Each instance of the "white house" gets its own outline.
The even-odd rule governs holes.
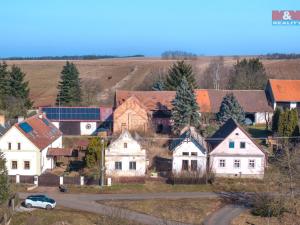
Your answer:
[[[48,153],[49,148],[62,148],[62,133],[48,120],[40,114],[41,115],[35,115],[11,127],[0,139],[0,151],[4,153],[6,160],[6,164],[9,175],[39,175],[48,169],[52,169],[55,165],[52,157]]]
[[[214,172],[216,176],[225,177],[263,178],[264,174],[264,170],[266,163],[266,158],[264,153],[260,146],[253,141],[250,137],[248,133],[232,119],[229,119],[208,141],[212,150],[209,155],[210,169]]]
[[[138,141],[137,142],[126,129],[115,141],[113,141],[105,151],[105,159],[106,175],[115,177],[120,176],[128,177],[131,176],[144,176],[146,172],[146,150],[142,148]]]
[[[197,133],[194,127],[184,129],[179,138],[172,142],[170,147],[173,155],[172,160],[172,171],[175,173],[179,173],[185,171],[192,171],[196,172],[205,173],[206,169],[207,156],[207,152],[206,143],[204,139],[201,135]]]

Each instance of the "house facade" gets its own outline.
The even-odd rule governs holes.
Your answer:
[[[139,142],[132,137],[130,133],[125,129],[120,136],[114,141],[112,141],[108,148],[105,151],[105,167],[107,176],[116,177],[128,177],[141,176],[145,176],[146,170],[146,150],[142,148]]]
[[[114,121],[113,132],[116,133],[120,133],[126,130],[133,131],[141,131],[145,132],[149,127],[149,120],[147,111],[144,105],[134,96],[132,96],[125,100],[120,106],[115,109],[113,116]]]
[[[274,110],[277,108],[275,107],[280,107],[289,109],[293,109],[295,108],[300,109],[300,80],[288,80],[270,79],[268,82],[265,90],[268,98]]]
[[[252,140],[247,132],[232,119],[229,119],[212,137],[208,139],[211,150],[209,154],[209,160],[210,164],[209,168],[214,172],[216,176],[221,177],[232,177],[253,178],[257,178],[262,179],[264,175],[264,170],[266,163],[266,159],[265,154],[259,145]]]
[[[11,127],[0,139],[0,151],[4,153],[6,160],[6,164],[9,175],[40,175],[48,169],[52,169],[55,167],[53,158],[48,156],[48,148],[62,148],[62,133],[48,120],[40,114],[31,117]]]
[[[41,107],[40,112],[45,114],[48,119],[58,128],[61,130],[64,135],[92,135],[97,133],[98,129],[101,125],[105,125],[105,127],[109,130],[111,129],[112,119],[112,108],[104,107]]]
[[[194,127],[191,127],[184,130],[181,134],[178,139],[176,139],[172,142],[170,147],[172,152],[172,169],[173,173],[191,172],[195,172],[203,175],[206,171],[207,157],[207,150],[206,143],[204,139],[201,135],[197,133]]]

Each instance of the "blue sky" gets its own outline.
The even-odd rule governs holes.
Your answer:
[[[300,53],[300,26],[272,26],[271,16],[272,10],[300,10],[300,0],[253,0],[249,1],[233,0],[209,0],[205,1],[197,0],[111,0],[107,1],[99,0],[1,0],[0,11],[0,57],[21,56],[70,55],[95,54],[106,54],[119,55],[142,54],[149,56],[157,56],[166,50],[180,50],[189,51],[197,54],[214,55],[259,54],[277,52],[287,53],[292,52]]]

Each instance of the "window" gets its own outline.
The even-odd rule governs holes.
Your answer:
[[[234,143],[235,145],[234,141],[229,141],[229,148],[234,148]]]
[[[18,143],[18,150],[21,150],[21,143]]]
[[[124,143],[124,148],[127,148],[127,143]]]
[[[25,170],[29,170],[30,168],[30,161],[24,161],[24,168]]]
[[[240,147],[241,149],[245,149],[246,143],[244,142],[240,142]]]
[[[135,161],[131,161],[130,163],[129,161],[129,169],[132,170],[136,170],[136,162]]]
[[[189,156],[189,152],[183,152],[182,155],[185,156]]]
[[[198,170],[197,161],[198,160],[191,160],[191,170],[193,171],[197,171]]]
[[[240,168],[240,160],[234,160],[234,168]]]
[[[11,143],[9,141],[8,146],[8,150],[11,150]]]
[[[188,169],[188,160],[182,160],[182,170],[183,170],[187,171]]]
[[[11,164],[11,169],[18,169],[17,161],[12,161]]]
[[[251,169],[255,168],[255,160],[253,159],[251,160],[249,160],[249,165],[248,163],[249,168],[253,168]]]
[[[191,156],[197,156],[197,152],[191,152]]]
[[[220,159],[219,162],[219,167],[226,167],[226,163],[224,159]]]
[[[115,162],[115,170],[122,170],[122,162]]]

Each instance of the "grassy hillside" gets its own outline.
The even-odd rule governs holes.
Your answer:
[[[153,79],[153,72],[165,70],[175,61],[171,60],[164,60],[152,58],[129,58],[127,59],[113,59],[91,60],[81,60],[73,61],[77,66],[80,72],[83,86],[87,95],[92,99],[89,101],[96,105],[112,105],[115,89],[126,89],[130,90],[143,89],[147,88],[146,83]],[[27,75],[26,77],[29,82],[31,90],[31,98],[35,101],[35,106],[52,105],[55,101],[60,71],[65,63],[63,60],[51,61],[44,60],[40,61],[22,61],[6,61],[10,65],[15,64],[21,67]],[[294,60],[262,60],[265,66],[269,75],[273,78],[300,79],[300,59]],[[200,57],[199,59],[190,61],[196,70],[197,79],[201,80],[201,73],[208,65],[210,61],[210,57]],[[230,57],[225,57],[225,66],[231,66],[237,61]]]

